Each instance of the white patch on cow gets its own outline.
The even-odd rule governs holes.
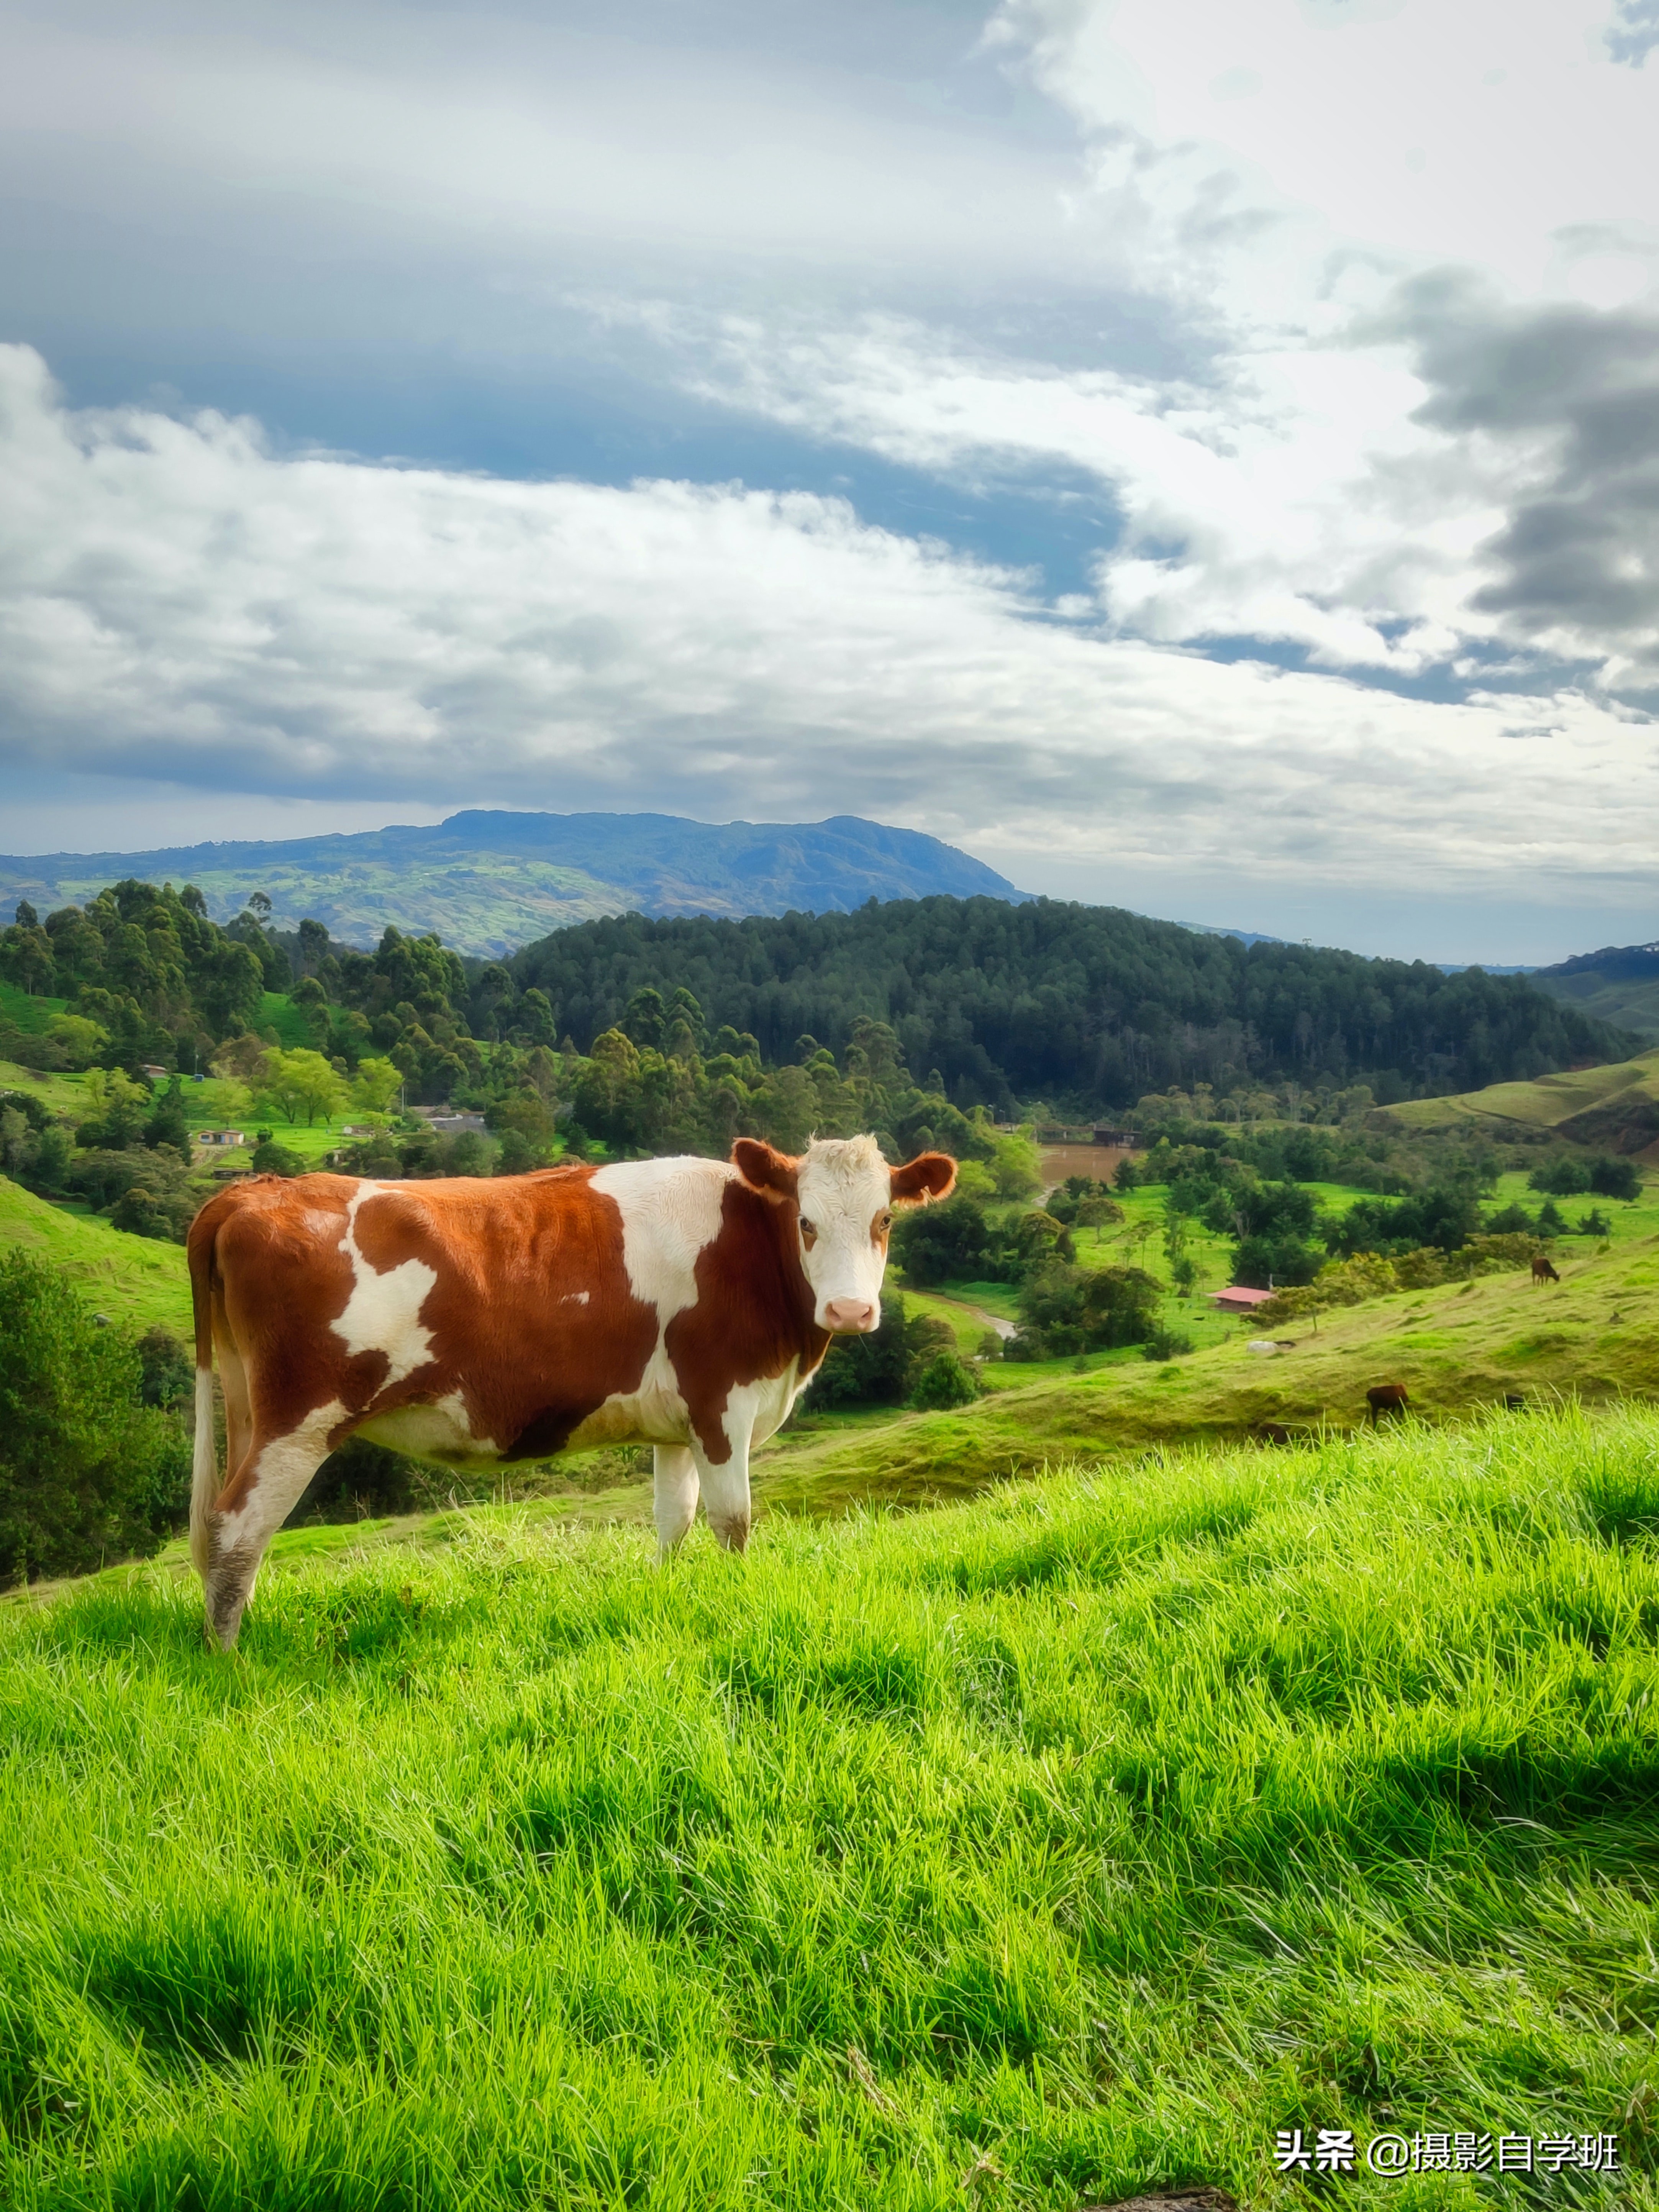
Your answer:
[[[872,1136],[844,1140],[827,1139],[813,1141],[799,1162],[797,1178],[798,1203],[802,1221],[811,1223],[817,1235],[809,1251],[803,1239],[802,1266],[815,1297],[815,1318],[821,1328],[831,1328],[829,1308],[845,1300],[872,1309],[872,1329],[879,1324],[881,1290],[885,1269],[885,1249],[872,1236],[872,1226],[891,1203],[891,1173]]]
[[[657,1341],[640,1381],[631,1392],[612,1395],[573,1432],[567,1448],[574,1449],[635,1437],[659,1443],[684,1443],[690,1437],[689,1413],[665,1346],[665,1331],[675,1316],[696,1304],[699,1295],[696,1278],[697,1257],[721,1232],[724,1190],[738,1176],[728,1164],[685,1157],[617,1164],[600,1169],[590,1178],[589,1189],[611,1199],[622,1216],[623,1263],[633,1297],[654,1308],[658,1322]]]
[[[292,1432],[266,1443],[249,1474],[250,1485],[235,1509],[218,1516],[216,1534],[220,1553],[261,1546],[283,1522],[329,1451],[331,1433],[349,1417],[345,1405],[337,1399],[311,1411]]]
[[[493,1438],[476,1433],[462,1391],[458,1389],[428,1404],[410,1404],[392,1408],[362,1424],[357,1431],[373,1441],[414,1455],[447,1462],[499,1462],[501,1448]]]
[[[560,1303],[575,1303],[585,1307],[590,1301],[590,1293],[585,1290],[580,1291],[564,1293],[561,1299]]]
[[[385,1354],[390,1364],[380,1389],[392,1387],[431,1360],[432,1334],[419,1322],[422,1307],[438,1279],[435,1270],[414,1257],[383,1272],[373,1268],[356,1243],[356,1216],[362,1206],[383,1192],[382,1185],[361,1183],[348,1204],[346,1232],[337,1249],[352,1261],[355,1283],[343,1312],[330,1324],[333,1333],[342,1338],[351,1357],[374,1351]]]
[[[684,1157],[623,1164],[600,1169],[590,1178],[590,1189],[612,1199],[622,1216],[624,1264],[632,1296],[657,1310],[660,1328],[697,1300],[695,1269],[699,1254],[720,1234],[724,1191],[737,1172],[726,1164]]]

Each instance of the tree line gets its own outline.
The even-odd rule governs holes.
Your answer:
[[[1116,909],[1046,900],[1015,906],[990,898],[934,896],[819,915],[653,921],[635,915],[584,924],[540,939],[503,964],[516,992],[539,991],[580,1050],[617,1024],[639,990],[694,993],[711,1025],[751,1036],[763,1060],[783,1066],[799,1059],[803,1037],[839,1052],[860,1019],[891,1027],[908,1068],[919,1080],[936,1073],[952,1103],[1012,1115],[1017,1102],[1121,1109],[1150,1091],[1203,1083],[1221,1095],[1288,1080],[1340,1087],[1364,1076],[1379,1103],[1535,1076],[1579,1060],[1622,1058],[1636,1041],[1534,988],[1524,978],[1374,958],[1327,949],[1207,936]]]

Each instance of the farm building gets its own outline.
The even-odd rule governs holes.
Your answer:
[[[1275,1294],[1270,1290],[1234,1285],[1227,1287],[1212,1294],[1211,1302],[1217,1310],[1226,1313],[1247,1314]]]
[[[243,1146],[246,1141],[245,1133],[236,1129],[204,1129],[196,1133],[197,1141],[204,1147],[220,1149]]]

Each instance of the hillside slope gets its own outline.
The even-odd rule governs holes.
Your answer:
[[[1462,2177],[1374,2179],[1364,2149],[1382,2131],[1618,2138],[1620,2175],[1566,2172],[1514,2201],[1651,2207],[1653,1976],[1659,1418],[1499,1420],[1474,1435],[1407,1435],[1076,1474],[939,1514],[827,1529],[775,1522],[741,1562],[697,1539],[670,1574],[653,1572],[641,1534],[549,1534],[501,1513],[453,1550],[268,1569],[234,1662],[201,1648],[198,1592],[150,1573],[104,1576],[52,1603],[0,1607],[0,1719],[17,1755],[0,1764],[0,2198],[18,2212],[258,2205],[263,2212],[764,2208],[764,2212],[1059,2212],[1200,2182],[1262,2207],[1293,2201],[1272,2159],[1278,2128],[1350,2130],[1359,2166],[1337,2185],[1357,2212],[1486,2202]]]
[[[661,815],[560,815],[471,811],[437,824],[286,841],[206,844],[139,853],[0,857],[0,911],[27,897],[40,909],[83,901],[109,883],[129,878],[196,884],[216,920],[229,920],[256,890],[271,898],[275,926],[292,928],[307,915],[325,923],[337,941],[368,946],[391,924],[412,935],[434,930],[461,952],[496,956],[570,923],[619,913],[744,915],[850,909],[866,902],[946,893],[1021,900],[1025,896],[993,870],[936,838],[848,816],[809,824],[705,823]]]
[[[160,1322],[188,1341],[191,1332],[191,1300],[185,1252],[181,1246],[123,1234],[97,1218],[74,1213],[38,1197],[0,1175],[0,1250],[16,1248],[59,1266],[94,1310],[145,1327]]]
[[[1366,1419],[1365,1391],[1375,1382],[1405,1382],[1415,1412],[1433,1420],[1469,1418],[1517,1395],[1537,1406],[1572,1395],[1590,1403],[1630,1396],[1659,1400],[1659,1237],[1650,1237],[1580,1260],[1558,1249],[1560,1285],[1535,1289],[1525,1271],[1391,1296],[1279,1330],[1294,1346],[1270,1358],[1249,1352],[1247,1333],[1166,1366],[1140,1362],[1001,1389],[960,1413],[910,1414],[877,1431],[782,1436],[759,1456],[757,1488],[767,1505],[821,1514],[864,1501],[912,1503],[969,1494],[999,1480],[1066,1461],[1196,1442],[1237,1443],[1269,1423],[1304,1431],[1351,1430]]]
[[[1659,1048],[1633,1058],[1540,1077],[1530,1081],[1498,1084],[1464,1094],[1405,1103],[1387,1109],[1392,1118],[1410,1127],[1428,1128],[1485,1124],[1494,1136],[1513,1132],[1516,1127],[1549,1132],[1604,1151],[1659,1158]]]

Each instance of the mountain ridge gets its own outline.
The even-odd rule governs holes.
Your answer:
[[[1535,970],[1533,980],[1539,988],[1586,1012],[1629,1030],[1650,1042],[1659,1042],[1659,941],[1638,945],[1606,947]]]
[[[992,869],[939,838],[848,815],[809,823],[709,823],[661,814],[574,814],[465,809],[441,823],[284,840],[212,841],[139,852],[0,856],[0,905],[78,903],[121,878],[194,883],[215,920],[228,921],[256,890],[270,897],[274,926],[292,928],[307,915],[325,923],[337,941],[374,944],[388,924],[417,935],[435,928],[449,945],[479,957],[501,957],[563,926],[635,910],[657,917],[848,911],[870,899],[981,895],[1022,902],[1030,896]]]

